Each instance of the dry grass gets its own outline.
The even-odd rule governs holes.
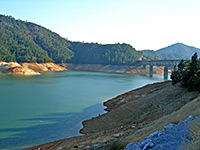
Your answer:
[[[187,125],[189,133],[189,137],[191,138],[191,141],[185,140],[183,139],[184,142],[183,143],[179,149],[180,150],[200,150],[200,119],[196,119],[198,120],[193,121]]]
[[[116,143],[112,143],[108,148],[105,149],[108,150],[122,150],[126,147],[127,143],[122,143],[114,142]]]
[[[134,143],[139,142],[145,137],[146,137],[152,133],[159,130],[162,130],[164,126],[168,125],[170,123],[178,123],[185,120],[190,115],[196,116],[200,115],[200,97],[197,98],[193,100],[194,101],[189,102],[180,109],[179,110],[168,115],[164,116],[150,124],[146,127],[137,131],[133,134],[129,136],[125,139],[126,142],[130,142]]]

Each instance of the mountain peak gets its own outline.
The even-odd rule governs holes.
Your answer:
[[[164,49],[164,51],[169,48],[172,49],[170,48],[181,47],[191,47],[185,44],[181,43],[178,42],[178,43],[173,44],[163,48],[156,50],[159,51],[163,51]]]
[[[199,56],[200,56],[200,49],[195,47],[189,46],[182,43],[177,43],[173,44],[169,46],[165,47],[153,52],[149,51],[143,51],[143,55],[152,59],[187,59],[187,60],[191,58],[191,57],[196,51]]]

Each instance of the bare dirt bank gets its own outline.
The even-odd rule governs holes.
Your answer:
[[[0,62],[0,72],[7,74],[24,75],[38,75],[40,74],[39,71],[62,71],[67,70],[67,69],[57,64],[53,63],[22,63],[21,64],[16,62]]]
[[[198,92],[187,92],[187,89],[182,88],[177,85],[172,86],[170,81],[166,81],[168,82],[157,83],[145,86],[141,88],[128,92],[108,101],[103,104],[107,107],[108,113],[89,120],[83,122],[84,127],[81,131],[81,133],[92,133],[104,131],[119,127],[126,125],[136,124],[136,125],[148,123],[154,120],[156,120],[165,115],[167,115],[179,109],[187,103],[198,96]]]
[[[104,72],[121,73],[139,74],[148,74],[149,72],[149,66],[148,66],[145,68],[142,67],[144,66],[134,66],[118,65],[109,65],[93,64],[76,64],[66,63],[62,63],[61,65],[66,68],[70,70],[78,70],[87,71]],[[153,70],[155,74],[162,74],[164,73],[164,69],[165,68],[161,67],[154,66],[154,70]]]
[[[65,150],[82,149],[86,150],[95,149],[103,149],[101,150],[109,149],[115,144],[117,143],[117,146],[123,148],[127,144],[131,142],[138,142],[145,137],[154,132],[161,129],[165,126],[170,123],[177,123],[186,119],[190,115],[200,115],[200,96],[198,92],[189,92],[183,88],[178,85],[172,86],[170,81],[158,83],[147,85],[141,88],[128,92],[109,100],[104,103],[107,107],[108,112],[105,114],[89,120],[83,121],[84,128],[80,131],[86,135],[84,135],[53,142],[26,149],[29,150],[53,150],[60,149]]]
[[[104,72],[121,73],[140,74],[148,74],[149,72],[149,67],[144,68],[141,66],[138,67],[134,66],[128,66],[110,65],[90,64],[80,64],[62,63],[58,64],[52,63],[27,63],[7,62],[0,62],[0,72],[8,74],[25,75],[38,75],[41,73],[39,72],[48,71],[56,71],[75,70],[85,71]],[[163,72],[164,68],[162,67],[160,67],[154,66],[154,73],[157,74],[163,74],[164,70]]]

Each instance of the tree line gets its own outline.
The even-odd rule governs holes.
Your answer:
[[[103,64],[108,65],[106,64],[121,65],[129,65],[134,64],[134,63],[141,55],[141,53],[136,51],[131,45],[123,43],[124,44],[118,44],[120,43],[114,44],[105,44],[105,45],[94,43],[89,43],[75,42],[71,42],[71,46],[69,47],[74,53],[74,57],[72,57],[71,61],[72,63],[83,64]]]
[[[181,62],[177,65],[179,66],[175,66],[173,71],[171,75],[172,83],[173,85],[177,83],[180,83],[181,86],[187,88],[189,92],[190,91],[199,91],[200,93],[200,59],[198,59],[198,56],[196,52],[192,57],[191,60],[187,61],[181,60]]]

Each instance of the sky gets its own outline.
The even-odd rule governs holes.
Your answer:
[[[200,0],[0,0],[0,14],[11,16],[18,19],[35,23],[45,27],[65,38],[71,41],[91,42],[104,44],[117,43],[126,43],[132,45],[137,50],[149,49],[156,50],[177,43],[183,43],[190,46],[200,48]]]

